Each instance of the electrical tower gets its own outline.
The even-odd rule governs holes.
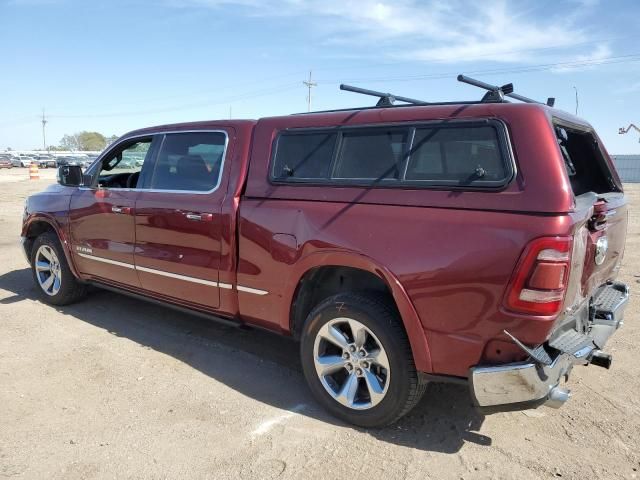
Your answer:
[[[639,134],[640,132],[640,128],[639,128],[634,124],[633,123],[628,126],[629,127],[624,128],[624,127],[619,128],[619,134],[625,134],[629,132],[632,128],[636,130]],[[639,137],[639,141],[640,143],[640,139]]]
[[[308,81],[303,81],[303,83],[308,89],[307,103],[308,105],[308,112],[312,111],[311,110],[311,90],[312,88],[317,86],[317,83],[312,81],[312,71],[309,72],[309,77]]]
[[[42,121],[41,119],[42,125],[42,130],[43,144],[43,148],[46,152],[47,149],[46,144],[46,135],[45,131],[46,125],[48,122],[45,116],[45,111],[43,107],[42,114]]]

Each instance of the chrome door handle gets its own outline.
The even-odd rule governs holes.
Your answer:
[[[185,213],[185,217],[189,220],[194,221],[205,221],[209,222],[213,220],[213,215],[210,213]]]
[[[111,209],[112,213],[121,214],[130,214],[132,209],[129,207],[112,206]]]

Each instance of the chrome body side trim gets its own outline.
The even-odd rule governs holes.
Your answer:
[[[135,265],[124,262],[117,261],[101,257],[79,252],[75,252],[78,256],[92,260],[109,264],[120,266],[126,268],[135,269]]]
[[[237,290],[243,292],[250,293],[262,296],[262,295],[266,295],[270,292],[267,291],[253,288],[239,285],[237,285]]]
[[[194,277],[173,273],[132,264],[108,259],[102,257],[79,252],[74,252],[80,256],[87,259],[119,266],[126,268],[176,279],[229,290],[233,289],[233,285],[227,283],[212,281]],[[237,290],[262,296],[268,294],[268,291],[238,285]]]
[[[135,266],[136,270],[144,272],[158,275],[181,280],[210,286],[214,287],[218,287],[219,285],[217,281],[212,281],[184,275],[168,272],[140,266]]]

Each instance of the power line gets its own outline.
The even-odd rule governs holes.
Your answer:
[[[133,111],[102,114],[83,114],[61,115],[49,115],[49,118],[103,118],[127,116],[142,115],[171,112],[183,110],[187,110],[200,107],[216,105],[239,101],[248,99],[280,93],[284,91],[292,90],[300,85],[297,82],[288,84],[276,86],[226,98],[218,98],[217,100],[209,102],[200,102],[171,107],[139,111]]]
[[[171,112],[240,101],[247,99],[271,95],[294,89],[300,83],[288,83],[224,98],[219,98],[209,102],[205,101],[155,109],[109,113],[99,113],[56,115],[48,115],[48,118],[103,118],[142,115]],[[478,70],[465,72],[470,75],[484,75],[513,74],[558,69],[569,69],[609,64],[626,63],[640,61],[640,52],[627,55],[588,60],[542,64],[517,67]],[[393,81],[399,82],[433,80],[453,77],[459,73],[459,71],[428,74],[408,75],[402,76],[316,81],[312,81],[312,72],[309,73],[309,80],[302,83],[308,88],[307,106],[309,111],[311,108],[311,89],[321,84],[332,84],[344,82],[363,82],[372,83]]]
[[[312,81],[312,71],[309,71],[309,77],[308,81],[303,81],[303,83],[308,89],[307,103],[308,107],[308,112],[312,111],[311,110],[311,92],[312,88],[317,86],[318,84],[317,83]]]
[[[524,73],[535,71],[541,71],[559,69],[569,69],[610,64],[626,63],[640,61],[640,53],[636,53],[627,55],[588,60],[542,64],[519,67],[507,67],[496,69],[489,69],[469,71],[465,74],[474,75],[478,75],[483,74],[488,75],[493,74]],[[359,82],[363,81],[371,83],[393,81],[399,82],[423,80],[430,80],[447,78],[456,76],[460,71],[453,72],[385,77],[342,79],[319,81],[318,84],[333,84],[343,82]]]

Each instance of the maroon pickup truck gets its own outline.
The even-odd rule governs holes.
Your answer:
[[[58,184],[27,198],[21,240],[43,300],[59,306],[81,299],[90,284],[118,291],[229,323],[252,325],[299,338],[303,371],[315,399],[336,416],[362,426],[388,425],[417,404],[429,380],[467,381],[473,403],[486,411],[561,405],[570,397],[563,385],[574,365],[610,366],[612,357],[603,351],[607,339],[620,325],[629,294],[626,285],[615,281],[623,256],[628,214],[622,184],[599,137],[588,123],[562,111],[511,94],[526,103],[507,102],[511,89],[493,86],[481,101],[432,104],[385,94],[375,107],[247,120],[212,121],[161,126],[129,132],[113,144],[83,173],[78,166],[61,166]]]

